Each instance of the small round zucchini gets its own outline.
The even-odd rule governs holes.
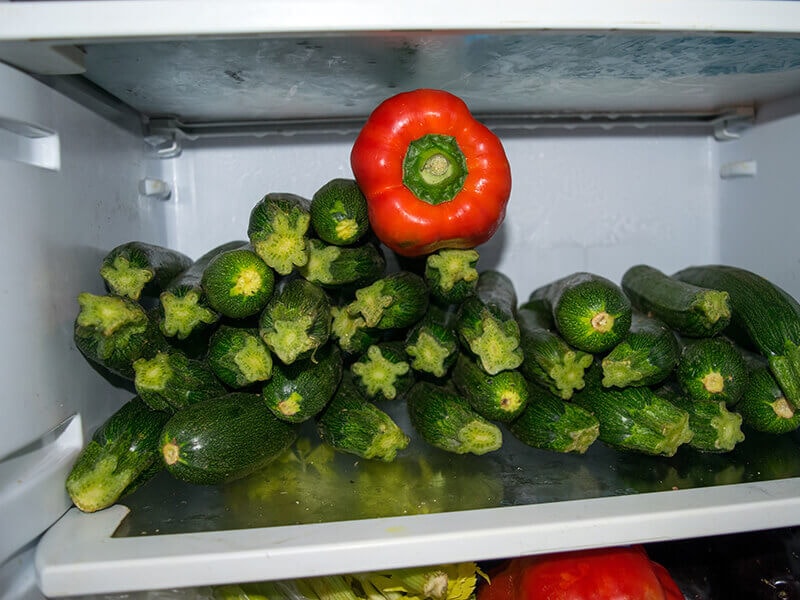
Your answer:
[[[313,195],[310,208],[311,224],[318,237],[327,243],[339,246],[346,246],[356,243],[369,229],[369,224],[366,199],[354,180],[339,178],[330,181],[323,186]]]
[[[350,365],[350,369],[355,385],[366,398],[373,401],[393,400],[403,396],[414,382],[415,378],[402,343],[398,341],[390,341],[371,345],[361,357]]]
[[[723,400],[730,406],[735,405],[742,396],[748,377],[747,365],[741,351],[728,339],[719,336],[712,338],[702,338],[686,341],[675,371],[676,378],[682,390],[691,398],[697,400]]]
[[[325,288],[341,288],[347,286],[355,287],[368,285],[383,276],[386,268],[386,263],[384,255],[376,245],[368,242],[360,245],[349,247],[344,247],[328,244],[321,240],[312,238],[308,241],[309,249],[309,258],[306,264],[298,268],[299,273],[306,279]]]
[[[736,407],[736,411],[740,413],[746,426],[757,431],[772,434],[784,434],[796,430],[800,425],[800,412],[789,403],[767,365],[750,368],[749,376],[741,398]]]
[[[452,381],[472,408],[482,416],[490,420],[507,423],[518,417],[527,405],[529,396],[528,384],[521,372],[515,369],[502,371],[495,375],[490,375],[469,355],[462,352],[458,356],[452,372]]]
[[[200,401],[226,394],[226,390],[205,361],[187,358],[183,353],[173,350],[158,353],[151,359],[139,359],[133,363],[135,374],[134,384],[138,394],[152,409],[173,412]]]
[[[247,232],[248,238],[254,250],[264,262],[281,275],[288,275],[296,267],[305,265],[308,259],[308,233],[310,226],[310,200],[297,195],[288,193],[270,193],[263,197],[252,209],[249,219]]]
[[[252,250],[244,248],[222,252],[212,259],[202,274],[201,285],[212,308],[224,316],[236,319],[242,319],[257,314],[265,307],[273,292],[275,279],[272,269]]]
[[[402,270],[391,273],[367,286],[355,290],[355,299],[346,307],[352,316],[361,315],[367,327],[379,329],[398,329],[408,327],[417,322],[427,311],[429,300],[429,293],[423,278],[409,271]]]
[[[269,348],[260,337],[256,328],[246,328],[227,325],[221,325],[211,336],[208,343],[207,358],[208,364],[220,380],[231,388],[240,389],[256,383],[268,380],[272,374],[273,361]]]
[[[184,254],[170,248],[138,241],[130,241],[115,247],[104,257],[100,269],[100,274],[111,293],[137,300],[142,296],[157,296],[172,279],[191,266],[193,260]]]
[[[479,258],[478,252],[473,249],[443,249],[427,256],[425,262],[424,277],[429,287],[431,296],[440,302],[454,304],[460,303],[475,291],[479,276],[476,266]]]

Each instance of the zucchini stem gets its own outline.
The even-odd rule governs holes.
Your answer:
[[[496,374],[504,370],[516,369],[522,362],[523,358],[522,351],[519,346],[519,330],[515,321],[499,321],[486,310],[486,314],[478,326],[479,333],[469,336],[468,343],[470,350],[479,358],[481,365],[488,374]]]
[[[725,384],[723,376],[718,372],[709,372],[701,380],[704,387],[709,393],[716,394],[723,392],[725,388]]]
[[[605,311],[602,311],[597,313],[592,317],[590,322],[593,329],[599,333],[606,333],[612,330],[615,321],[614,317]]]

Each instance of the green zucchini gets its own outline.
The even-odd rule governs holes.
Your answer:
[[[94,512],[110,506],[142,484],[162,468],[159,452],[160,433],[169,417],[168,413],[151,410],[139,397],[133,397],[115,412],[96,430],[91,439],[81,451],[66,480],[66,489],[73,502],[82,512]]]
[[[346,307],[352,316],[362,316],[367,327],[379,329],[400,329],[409,327],[418,321],[426,312],[429,302],[429,294],[423,278],[409,271],[401,270],[388,274],[369,285],[355,290],[355,299]]]
[[[187,358],[184,354],[178,351],[171,350],[158,352],[152,359],[141,358],[133,363],[135,373],[134,384],[138,394],[152,409],[173,412],[200,401],[226,394],[226,390],[205,361]]]
[[[692,400],[721,400],[733,407],[741,398],[748,376],[748,369],[741,351],[727,338],[718,336],[713,338],[684,339],[685,344],[675,370],[675,376],[681,388]]]
[[[157,324],[139,303],[122,296],[110,295],[96,295],[85,292],[78,295],[79,311],[74,322],[73,338],[77,347],[86,359],[116,375],[132,381],[134,377],[133,363],[138,359],[152,357],[160,350],[166,349],[168,345],[158,328]]]
[[[256,204],[251,211],[248,223],[247,234],[254,250],[264,262],[281,275],[288,275],[297,267],[305,265],[308,259],[308,234],[311,220],[310,213],[310,200],[291,193],[268,193]]]
[[[631,386],[619,389],[603,387],[600,381],[602,373],[599,365],[595,364],[587,373],[587,386],[573,397],[573,402],[591,412],[599,420],[599,440],[613,448],[651,455],[673,456],[680,446],[691,441],[693,434],[689,424],[689,414],[657,394],[649,386]]]
[[[760,275],[737,267],[721,265],[708,265],[688,268],[673,275],[676,279],[709,288],[727,292],[730,298],[732,311],[731,326],[768,360],[771,370],[786,396],[795,408],[800,408],[800,304],[784,290]]]
[[[435,303],[431,303],[425,315],[414,325],[407,332],[404,343],[405,352],[408,356],[411,368],[417,373],[430,375],[436,378],[444,377],[455,362],[459,349],[459,343],[458,336],[455,330],[455,320],[458,308],[452,305],[446,306],[441,306]]]
[[[660,319],[669,327],[681,335],[691,337],[713,337],[727,327],[731,318],[731,307],[728,292],[700,287],[670,276],[648,265],[639,264],[630,268],[622,275],[621,286],[635,308],[644,313]]]
[[[238,327],[222,324],[212,335],[209,340],[206,360],[212,370],[223,383],[232,388],[239,389],[267,380],[271,377],[273,364],[271,352],[260,336],[257,328]]]
[[[267,408],[279,419],[294,423],[300,423],[310,419],[322,411],[333,395],[341,379],[343,371],[343,361],[341,352],[336,344],[325,344],[311,357],[299,360],[287,365],[278,363],[274,364],[272,377],[264,384],[261,394]]]
[[[378,342],[380,338],[380,331],[367,327],[363,318],[358,314],[352,315],[346,307],[333,305],[331,309],[331,331],[330,336],[345,354],[355,356],[362,354],[371,345]]]
[[[259,394],[239,392],[232,392],[223,396],[191,405],[173,415],[164,426],[160,436],[160,452],[167,471],[175,478],[192,484],[213,485],[226,483],[246,476],[264,467],[283,452],[295,441],[297,434],[296,426],[286,421],[278,419],[268,410]]]
[[[463,352],[458,354],[451,378],[453,383],[473,410],[489,420],[507,423],[518,417],[527,405],[529,395],[528,384],[519,370],[506,370],[494,375],[490,375],[478,365],[474,358]]]
[[[232,241],[214,247],[200,257],[187,269],[170,282],[159,298],[161,313],[159,325],[163,334],[168,337],[176,337],[180,340],[187,339],[190,335],[218,322],[222,315],[211,307],[201,283],[204,270],[215,257],[224,252],[245,246],[248,242],[240,241]]]
[[[459,304],[475,291],[479,275],[476,267],[479,257],[478,251],[472,249],[442,249],[427,256],[425,260],[424,278],[429,288],[431,297],[442,303],[449,304]]]
[[[306,264],[298,268],[299,273],[307,280],[324,288],[337,288],[347,286],[359,287],[369,285],[384,275],[386,268],[386,261],[382,252],[375,244],[368,242],[356,246],[344,247],[326,243],[321,240],[313,238],[308,240],[309,252],[309,258]]]
[[[741,398],[736,405],[736,410],[742,417],[745,426],[760,432],[772,434],[784,434],[797,430],[800,425],[800,411],[794,408],[787,400],[784,394],[767,365],[760,366],[749,366],[749,375]]]
[[[419,381],[412,386],[407,396],[407,406],[412,426],[425,442],[437,448],[456,454],[470,453],[480,455],[497,450],[502,446],[502,433],[498,426],[481,416],[471,408],[463,398],[448,388],[426,381]]]
[[[319,238],[329,244],[340,246],[345,246],[353,244],[360,240],[369,229],[367,201],[354,179],[337,178],[328,182],[315,192],[311,199],[310,210],[311,225]]]
[[[220,253],[210,261],[201,276],[201,285],[211,308],[224,316],[236,319],[243,319],[260,313],[271,297],[275,286],[275,276],[273,270],[250,248],[239,248]]]
[[[387,341],[371,345],[366,352],[350,365],[350,370],[355,385],[366,398],[373,401],[393,400],[402,397],[414,383],[415,377],[401,341]]]
[[[688,444],[692,448],[704,452],[715,452],[719,453],[728,452],[745,439],[742,429],[743,418],[740,413],[729,410],[727,404],[721,400],[695,400],[678,390],[678,386],[667,384],[657,388],[656,392],[676,406],[687,412],[689,416],[689,426],[694,434]]]
[[[677,364],[681,354],[681,346],[672,329],[658,319],[634,312],[632,318],[631,327],[627,336],[619,343],[602,359],[603,377],[602,384],[607,387],[625,387],[631,385],[653,385],[664,381],[673,371]]]
[[[541,300],[551,311],[556,328],[567,343],[576,348],[591,353],[601,353],[611,349],[627,335],[631,324],[632,308],[630,301],[619,286],[613,282],[597,274],[584,272],[577,272],[538,288],[531,293],[530,300]]]
[[[335,394],[316,421],[317,430],[322,440],[336,450],[363,458],[390,462],[394,460],[398,452],[404,450],[409,444],[410,438],[388,414],[362,396],[353,382],[349,372],[345,372]]]
[[[494,270],[487,270],[480,273],[474,293],[461,303],[456,324],[456,329],[463,347],[467,349],[478,358],[483,369],[488,373],[493,375],[505,370],[516,369],[523,362],[523,352],[520,346],[520,329],[515,319],[517,298],[513,283],[506,275]]]
[[[328,297],[320,287],[300,277],[291,278],[280,286],[261,314],[259,320],[259,334],[276,357],[284,364],[290,364],[298,360],[311,356],[329,340],[332,317]]]
[[[599,436],[599,421],[591,412],[574,403],[565,401],[537,383],[529,382],[529,400],[523,412],[507,426],[513,436],[529,446],[540,449],[563,453],[584,454]]]
[[[551,314],[540,301],[528,301],[518,308],[516,316],[520,331],[520,344],[523,354],[523,360],[519,369],[528,380],[543,386],[556,395],[565,400],[570,399],[576,390],[584,388],[584,371],[593,363],[593,356],[589,353],[570,347],[555,329]]]
[[[107,253],[101,263],[100,274],[110,292],[114,294],[127,297],[133,300],[139,300],[141,296],[157,296],[173,278],[189,267],[193,262],[191,258],[180,252],[163,246],[137,241],[130,241],[117,246]]]

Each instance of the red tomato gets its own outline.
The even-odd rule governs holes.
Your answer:
[[[478,590],[477,600],[683,600],[683,595],[675,582],[662,566],[650,561],[642,546],[627,546],[524,557],[511,560],[503,570],[491,577],[491,583],[482,585]]]

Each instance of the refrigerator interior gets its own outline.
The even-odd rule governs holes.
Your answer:
[[[0,581],[6,598],[71,595],[141,589],[143,568],[152,589],[270,578],[474,559],[638,541],[654,541],[796,525],[800,470],[792,437],[780,470],[758,461],[763,451],[753,445],[736,456],[700,458],[685,456],[673,460],[623,456],[600,447],[581,457],[555,457],[509,441],[499,456],[471,460],[423,453],[445,477],[445,496],[437,497],[424,485],[412,509],[388,505],[366,520],[353,490],[338,490],[320,504],[270,511],[275,499],[239,485],[226,490],[177,485],[163,477],[118,506],[90,516],[71,508],[62,484],[72,462],[91,432],[132,393],[89,367],[71,341],[78,292],[103,293],[96,267],[108,249],[133,238],[169,246],[195,257],[221,242],[245,238],[250,209],[266,192],[290,192],[309,197],[330,178],[351,177],[348,152],[364,118],[382,97],[421,86],[444,87],[458,94],[500,135],[512,166],[513,190],[504,225],[481,251],[480,269],[495,268],[511,276],[521,299],[538,286],[574,271],[591,271],[617,281],[632,264],[649,263],[669,273],[691,264],[726,263],[752,269],[800,297],[796,225],[800,210],[794,198],[800,179],[792,151],[800,126],[800,38],[790,33],[759,35],[734,34],[480,31],[343,36],[302,34],[194,40],[88,42],[80,46],[81,75],[27,74],[16,49],[0,56],[17,66],[0,65],[0,177],[3,187],[2,308],[9,317],[2,347],[6,418],[0,424]],[[465,469],[479,476],[482,494],[472,497],[456,486]],[[338,459],[344,476],[362,473],[365,466]],[[63,516],[38,545],[39,536]]]

